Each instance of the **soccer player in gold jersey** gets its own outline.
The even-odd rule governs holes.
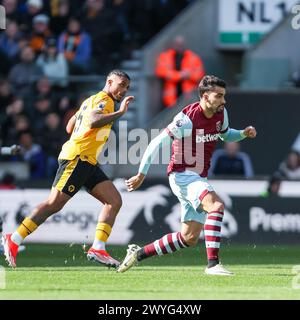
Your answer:
[[[125,96],[129,88],[130,78],[126,73],[120,70],[113,70],[108,75],[103,90],[85,100],[78,111],[69,121],[66,128],[67,132],[71,134],[70,138],[63,146],[58,158],[59,166],[53,184],[51,192],[47,200],[38,205],[23,221],[14,233],[4,235],[2,239],[7,263],[15,269],[18,248],[25,238],[36,230],[47,218],[61,210],[64,206],[81,187],[85,187],[92,196],[101,201],[104,205],[99,217],[93,245],[88,251],[87,256],[89,260],[94,260],[109,266],[117,267],[120,263],[111,257],[106,250],[105,245],[110,234],[117,215],[122,204],[122,200],[118,191],[98,165],[97,159],[109,136],[113,122],[125,114],[130,103],[135,98],[131,96]],[[118,111],[114,111],[115,103],[123,100]]]

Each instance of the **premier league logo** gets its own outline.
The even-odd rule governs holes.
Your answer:
[[[100,102],[99,106],[97,107],[101,110],[103,110],[105,106],[105,103],[104,102]]]
[[[177,120],[176,123],[176,125],[178,128],[182,127],[183,123],[182,124],[182,120]]]
[[[222,127],[222,125],[221,121],[217,121],[216,124],[216,128],[217,132],[220,132]]]

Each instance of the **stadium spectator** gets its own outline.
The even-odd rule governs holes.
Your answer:
[[[7,132],[5,136],[6,137],[5,142],[7,144],[13,144],[15,140],[16,141],[18,140],[20,133],[26,130],[30,130],[31,126],[31,123],[28,116],[23,113],[21,113],[14,116],[14,117],[10,119],[11,121],[11,126],[7,126],[6,131]]]
[[[6,79],[0,79],[0,122],[1,124],[1,120],[5,120],[3,119],[6,113],[6,107],[13,101],[14,95],[13,95],[11,86],[8,80]]]
[[[3,0],[1,4],[4,6],[5,10],[6,19],[9,21],[10,20],[18,21],[19,19],[18,4],[18,0]]]
[[[46,41],[46,40],[52,36],[52,34],[48,26],[49,24],[49,18],[47,15],[43,14],[37,14],[33,19],[33,30],[29,39],[29,46],[34,50],[35,54],[40,54],[45,45]]]
[[[38,79],[38,80],[35,84],[31,89],[29,95],[26,96],[26,105],[28,112],[31,117],[34,112],[34,105],[36,104],[36,100],[42,98],[49,99],[51,103],[51,106],[54,106],[56,102],[57,96],[57,91],[52,90],[52,86],[50,81],[48,77],[43,76]]]
[[[261,197],[265,198],[269,198],[278,197],[281,185],[283,178],[280,172],[275,172],[271,177],[268,183],[268,187],[267,188],[265,191],[261,193]]]
[[[9,172],[5,172],[0,182],[0,190],[15,190],[17,187],[15,183],[15,175]],[[0,233],[1,231],[1,225],[0,227]]]
[[[139,47],[143,45],[157,33],[179,13],[181,9],[185,7],[188,1],[184,0],[149,0],[145,1],[135,0],[127,0],[127,4],[129,7],[127,11],[127,15],[131,32],[135,43]]]
[[[50,79],[45,76],[41,77],[40,77],[36,83],[35,90],[35,91],[34,95],[38,95],[49,96],[52,94],[52,90]]]
[[[132,31],[134,40],[138,46],[144,45],[150,38],[154,36],[157,30],[156,25],[157,21],[155,18],[155,9],[156,11],[155,5],[156,5],[154,1],[145,1],[133,0],[127,2],[131,5],[130,9],[130,24]]]
[[[0,77],[6,76],[9,73],[11,66],[7,57],[0,49]]]
[[[29,41],[27,36],[23,36],[25,37],[21,37],[18,42],[19,48],[20,48],[19,52],[18,63],[20,60],[20,56],[22,52],[25,47],[30,47],[29,45]]]
[[[92,51],[91,43],[91,39],[88,33],[84,32],[81,28],[81,24],[79,20],[73,17],[69,21],[67,30],[59,36],[58,47],[59,52],[64,54],[65,57],[69,63],[70,67],[70,73],[74,74],[87,72],[89,69],[89,64],[91,56],[91,49]]]
[[[22,49],[21,54],[21,62],[15,65],[11,70],[9,75],[9,79],[13,87],[14,91],[18,93],[18,95],[24,95],[29,92],[30,88],[32,84],[37,78],[43,74],[42,69],[38,66],[36,64],[34,60],[35,56],[33,50],[27,46]]]
[[[17,141],[18,138],[21,132],[28,130],[30,130],[30,129],[32,126],[31,122],[28,116],[24,113],[19,113],[21,114],[16,115],[14,119],[14,132],[8,137],[11,139],[10,143],[13,143],[13,141]]]
[[[28,0],[26,3],[27,14],[30,15],[34,16],[38,14],[42,11],[43,7],[43,0]]]
[[[155,6],[155,12],[157,28],[155,31],[157,32],[167,25],[187,4],[189,2],[185,0],[158,0],[155,2],[157,2]]]
[[[6,115],[2,123],[2,131],[1,133],[4,140],[6,144],[13,144],[18,138],[17,134],[18,126],[17,127],[18,123],[19,116],[23,114],[24,112],[24,102],[22,99],[18,98],[14,98],[10,104],[6,107],[5,113]]]
[[[126,58],[130,58],[131,53],[134,47],[133,34],[133,33],[129,24],[129,18],[131,7],[129,1],[125,0],[112,0],[111,4],[111,8],[116,18],[116,22],[121,32],[121,36],[120,40],[122,44],[120,47],[120,57],[117,59]]]
[[[83,0],[47,0],[45,3],[45,8],[50,16],[54,18],[60,16],[64,16],[64,15],[67,11],[69,16],[78,16],[81,14],[83,6],[85,6],[85,4],[86,0],[82,1]],[[64,25],[64,29],[66,27],[67,23],[67,21]]]
[[[22,13],[20,21],[20,24],[21,30],[28,34],[30,34],[30,32],[32,28],[32,22],[34,17],[38,15],[43,13],[43,1],[41,0],[28,0],[25,5],[25,6],[22,7]]]
[[[29,131],[24,131],[20,133],[19,142],[21,149],[21,155],[14,158],[14,160],[23,160],[29,164],[30,172],[30,179],[45,178],[45,156],[40,145],[34,142],[33,134]]]
[[[57,158],[59,154],[62,145],[67,139],[66,133],[64,129],[61,124],[60,118],[59,118],[58,114],[54,113],[49,113],[45,118],[45,125],[44,129],[39,136],[39,140],[42,147],[47,156],[46,165],[46,176],[49,178],[54,178],[58,165]]]
[[[226,142],[223,149],[219,149],[215,151],[212,158],[212,162],[210,171],[210,175],[213,176],[223,175],[226,176],[243,176],[247,178],[252,178],[254,174],[251,160],[248,154],[240,151],[240,144],[237,142]]]
[[[63,53],[58,53],[57,47],[57,43],[55,38],[49,38],[46,43],[43,53],[38,57],[37,61],[37,65],[41,67],[45,75],[50,78],[51,83],[56,86],[63,87],[67,86],[68,82],[67,78],[68,76],[68,65]]]
[[[115,14],[116,18],[116,22],[119,26],[119,27],[122,32],[123,40],[124,41],[126,42],[130,40],[132,36],[127,17],[129,13],[129,5],[128,1],[124,0],[112,0],[111,3],[111,7]]]
[[[33,112],[31,115],[32,126],[35,134],[39,136],[40,135],[41,135],[45,128],[45,119],[48,114],[53,111],[50,98],[46,96],[41,95],[36,98],[34,106]]]
[[[0,50],[5,54],[8,59],[10,63],[16,62],[17,57],[20,51],[19,40],[21,38],[21,34],[19,30],[18,24],[14,21],[8,21],[7,23],[6,30],[2,33],[0,35]]]
[[[284,162],[281,163],[279,167],[279,171],[283,176],[284,178],[292,180],[296,180],[300,179],[300,155],[297,151],[291,150],[293,151],[290,151],[286,158]]]
[[[51,11],[51,15],[50,28],[57,37],[64,31],[66,27],[71,16],[71,12],[70,1],[68,0],[60,0],[56,1],[52,1],[51,7],[50,9]]]
[[[58,102],[58,106],[57,111],[61,118],[63,118],[70,108],[76,110],[73,105],[72,105],[70,97],[67,95],[65,95],[60,98]],[[67,123],[69,119],[68,119],[66,123],[63,120],[63,124],[65,127]],[[76,111],[73,113],[75,114]]]
[[[123,36],[117,21],[116,13],[107,6],[104,0],[87,0],[86,5],[83,9],[82,18],[82,25],[86,32],[90,34],[92,40],[94,68],[98,72],[106,73],[108,68],[109,70],[112,64],[116,63],[115,59],[120,59],[120,49]]]
[[[24,104],[23,100],[19,98],[15,98],[10,105],[7,106],[6,111],[6,112],[8,116],[13,116],[22,113],[24,110]]]
[[[165,107],[172,107],[176,102],[178,97],[182,94],[188,99],[197,86],[198,82],[205,74],[203,63],[200,57],[190,50],[186,49],[185,40],[183,36],[177,35],[171,48],[161,53],[158,58],[155,72],[157,76],[163,80],[162,100]]]
[[[85,99],[86,100],[89,96],[85,93],[81,93],[76,99],[70,99],[69,95],[63,96],[60,100],[58,104],[58,113],[61,117],[63,126],[66,127],[68,122],[72,116],[76,113],[77,109],[73,106],[81,105]]]

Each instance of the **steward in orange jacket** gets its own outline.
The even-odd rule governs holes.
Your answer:
[[[201,58],[191,51],[189,50],[182,50],[169,49],[159,55],[156,68],[156,75],[164,80],[162,97],[163,103],[166,107],[172,107],[175,103],[178,97],[182,94],[190,94],[197,86],[202,77],[205,75],[204,67]],[[176,37],[175,42],[176,44],[177,39]]]

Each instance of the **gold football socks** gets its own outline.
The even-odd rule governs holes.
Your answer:
[[[92,247],[97,250],[105,250],[105,243],[107,242],[108,238],[110,235],[112,228],[109,224],[103,222],[99,222],[97,225],[96,229],[95,238]]]
[[[29,218],[25,218],[18,228],[17,229],[12,235],[11,240],[18,245],[20,245],[25,238],[37,229],[38,225]]]

